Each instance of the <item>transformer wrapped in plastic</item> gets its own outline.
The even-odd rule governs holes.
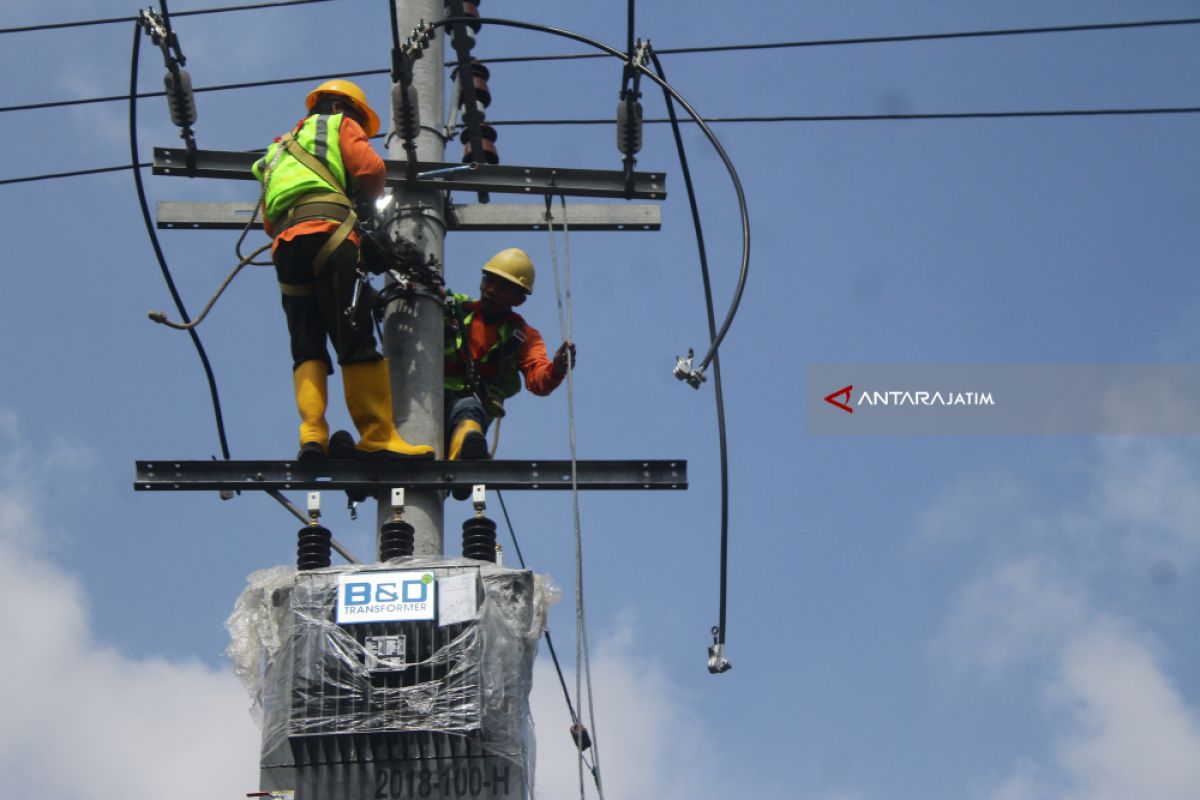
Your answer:
[[[453,757],[475,754],[504,758],[518,765],[525,776],[532,777],[533,731],[528,702],[534,661],[548,606],[558,600],[559,590],[550,581],[532,573],[468,559],[401,558],[383,565],[338,567],[301,572],[279,567],[253,572],[226,625],[232,638],[227,652],[253,700],[253,711],[263,726],[263,768],[304,769],[306,764]],[[436,608],[432,619],[396,620],[368,617],[369,621],[338,620],[339,613],[364,610],[370,601],[395,595],[394,573],[435,586]],[[447,744],[428,747],[430,731]],[[388,594],[370,595],[377,586],[392,586]],[[362,602],[359,608],[346,608],[347,600]]]

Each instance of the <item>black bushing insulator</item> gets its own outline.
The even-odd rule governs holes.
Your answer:
[[[415,140],[420,132],[420,120],[417,91],[414,85],[404,87],[398,83],[392,86],[392,108],[394,127],[397,134],[404,140]],[[407,103],[403,102],[407,98]]]
[[[331,543],[332,539],[330,531],[321,525],[308,525],[301,529],[298,535],[297,568],[303,571],[329,567],[331,563]]]
[[[496,562],[496,522],[486,517],[472,517],[463,522],[463,557],[483,561]]]
[[[463,10],[463,16],[478,19],[480,15],[478,7],[483,0],[476,0],[473,2],[470,0],[464,0],[462,4]],[[466,24],[473,32],[478,33],[482,26],[480,22],[471,22]],[[448,1],[444,6],[448,14],[451,13],[451,6]]]
[[[490,72],[486,66],[477,60],[472,60],[471,66],[472,80],[476,98],[477,108],[484,109],[490,106],[492,99],[488,83]],[[459,106],[465,109],[467,102],[460,94]],[[452,73],[452,79],[460,80],[457,67]]]
[[[499,164],[498,152],[494,143],[498,136],[496,129],[492,126],[485,123],[479,126],[483,152],[483,158],[481,159],[475,157],[469,137],[469,129],[464,128],[460,136],[460,140],[464,146],[463,162],[468,163],[478,161],[489,164]]]
[[[384,524],[381,528],[379,548],[379,561],[388,561],[395,558],[413,555],[415,531],[414,527],[406,521],[396,520]]]
[[[191,127],[198,118],[190,74],[185,69],[179,69],[179,78],[177,83],[175,74],[169,69],[165,75],[164,80],[172,123],[181,128]]]
[[[643,131],[643,117],[641,103],[629,97],[619,102],[617,109],[617,144],[619,152],[626,156],[632,156],[641,150],[642,145]]]

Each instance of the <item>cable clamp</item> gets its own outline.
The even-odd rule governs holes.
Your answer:
[[[713,674],[720,674],[728,671],[732,668],[732,664],[724,657],[724,644],[719,641],[720,627],[714,626],[711,630],[713,637],[714,644],[708,648],[708,671]]]
[[[694,355],[694,350],[689,348],[687,358],[678,356],[673,373],[678,380],[685,381],[695,389],[699,389],[700,387],[707,379],[705,373],[701,370],[695,369],[693,365]]]

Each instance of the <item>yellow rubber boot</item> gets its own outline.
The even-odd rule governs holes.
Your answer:
[[[411,445],[400,437],[395,427],[392,414],[392,403],[388,369],[386,360],[342,365],[343,383],[347,408],[361,437],[356,446],[360,453],[384,457],[433,457],[434,447],[427,445]]]
[[[467,419],[462,421],[454,428],[449,445],[448,460],[486,460],[489,456],[486,438],[480,424],[473,420]]]
[[[294,371],[294,387],[297,406],[301,421],[299,429],[300,439],[299,461],[317,460],[326,456],[328,449],[329,430],[325,417],[328,399],[327,388],[327,366],[322,360],[309,360],[301,363]]]

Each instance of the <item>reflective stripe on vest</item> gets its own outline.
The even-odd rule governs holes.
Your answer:
[[[274,221],[304,195],[315,193],[347,192],[346,173],[340,147],[340,130],[343,114],[329,115],[312,115],[304,121],[294,135],[298,144],[325,164],[341,185],[336,187],[330,185],[287,152],[279,153],[280,143],[276,142],[269,147],[265,155],[252,165],[252,172],[260,182],[267,181],[264,205],[267,219]],[[267,169],[277,157],[274,167]]]

